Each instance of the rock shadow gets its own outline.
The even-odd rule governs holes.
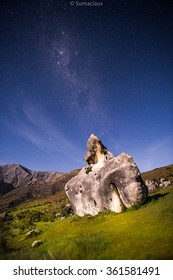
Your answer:
[[[154,202],[163,197],[167,196],[169,193],[168,191],[167,193],[163,194],[159,193],[154,195],[149,196],[146,200],[144,204],[147,204],[153,201]]]

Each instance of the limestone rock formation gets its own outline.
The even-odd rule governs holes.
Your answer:
[[[32,248],[40,246],[43,242],[40,240],[35,240],[32,244],[31,246]]]
[[[25,234],[25,237],[32,237],[37,235],[41,232],[37,229],[33,229],[31,230]]]
[[[146,180],[145,183],[148,189],[149,194],[150,192],[154,192],[158,187],[158,183],[155,181],[150,180]]]
[[[139,170],[132,158],[132,157],[124,153],[116,157],[110,152],[107,149],[98,138],[98,137],[92,134],[87,143],[87,148],[85,160],[88,164],[86,167],[82,168],[79,174],[66,183],[65,187],[66,193],[72,205],[74,212],[80,216],[87,214],[95,215],[104,210],[110,210],[117,213],[122,212],[125,207],[128,208],[134,205],[137,205],[143,203],[147,197],[147,188],[141,178]]]
[[[165,178],[161,178],[161,179],[157,181],[155,180],[146,180],[145,183],[148,188],[149,193],[151,193],[159,189],[160,188],[165,188],[169,186],[170,184],[171,186],[171,181]]]

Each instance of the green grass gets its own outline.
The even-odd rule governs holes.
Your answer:
[[[0,259],[65,259],[69,260],[76,259],[140,259],[173,259],[173,185],[149,197],[147,203],[138,208],[129,209],[121,214],[117,214],[109,212],[105,212],[93,217],[88,215],[80,217],[74,215],[63,220],[52,219],[52,222],[37,221],[33,221],[33,224],[29,224],[30,220],[26,221],[21,229],[17,225],[22,209],[17,209],[11,213],[13,217],[11,221],[5,222],[2,226]],[[27,238],[25,236],[26,232],[33,228],[37,228],[40,232],[38,236]],[[32,213],[31,209],[39,211],[45,210],[47,206],[43,204],[39,205],[34,205],[28,204],[28,208]],[[31,244],[35,239],[39,239],[43,242],[38,248],[31,248]]]

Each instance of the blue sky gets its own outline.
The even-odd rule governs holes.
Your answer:
[[[1,18],[1,56],[0,97],[1,104],[0,117],[0,164],[13,163],[19,163],[33,170],[54,170],[66,172],[83,166],[87,140],[91,133],[95,133],[102,141],[107,148],[116,155],[125,152],[133,157],[141,172],[172,163],[173,147],[172,111],[173,99],[172,59],[173,33],[172,11],[173,7],[171,1],[109,1],[96,1],[103,4],[99,6],[84,6],[70,5],[70,1],[55,1],[51,0],[25,1],[18,1],[2,1]]]

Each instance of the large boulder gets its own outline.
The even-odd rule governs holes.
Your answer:
[[[87,148],[85,160],[88,164],[86,167],[82,168],[79,174],[66,183],[65,188],[66,193],[72,205],[74,211],[77,215],[82,216],[86,214],[95,215],[104,210],[110,210],[117,213],[122,212],[124,208],[128,208],[134,205],[142,204],[146,199],[148,194],[148,190],[142,179],[138,168],[131,156],[124,153],[116,157],[110,152],[107,149],[98,138],[98,137],[92,134],[87,143]]]

